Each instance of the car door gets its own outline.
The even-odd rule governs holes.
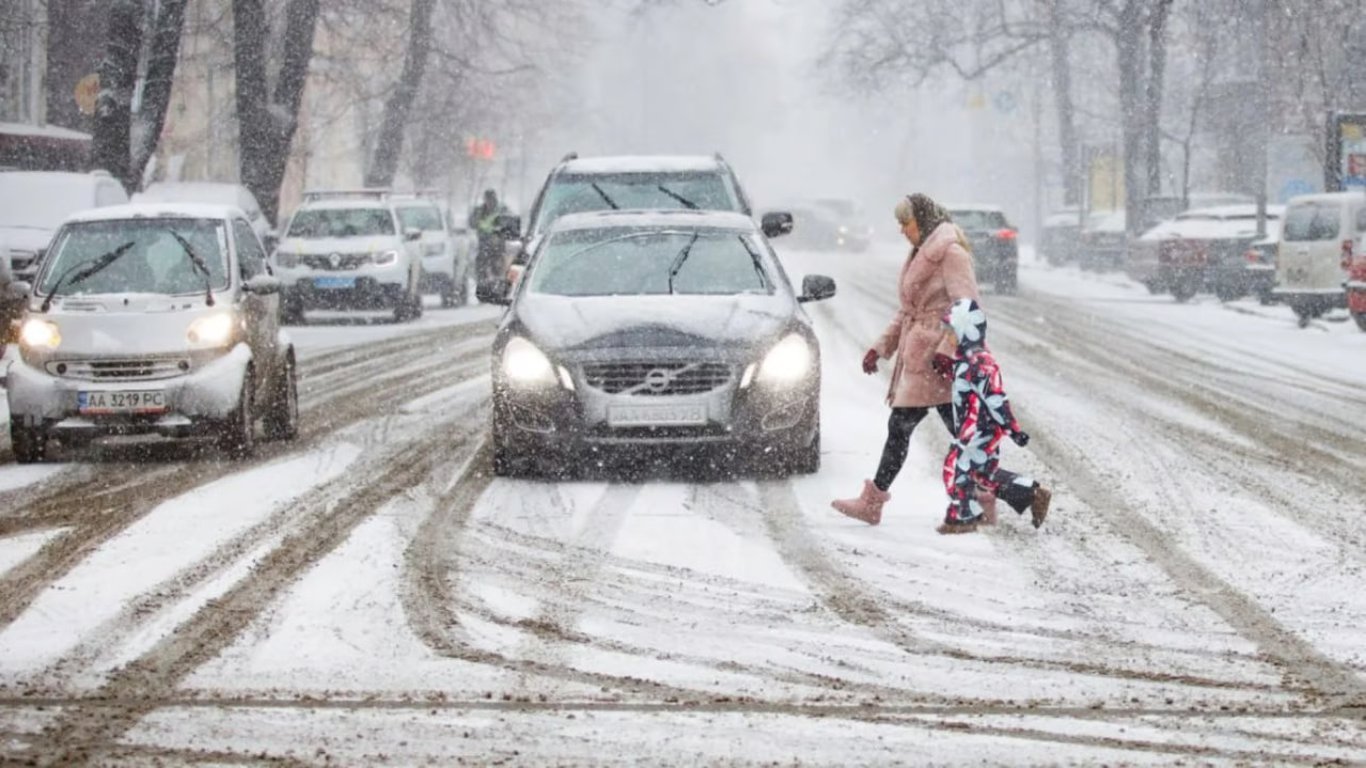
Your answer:
[[[245,317],[247,340],[257,367],[256,374],[257,393],[265,392],[267,384],[275,380],[278,372],[279,297],[277,293],[262,295],[244,290],[239,292],[239,306]],[[244,219],[232,219],[233,238],[237,248],[239,277],[243,284],[255,277],[269,273],[263,246],[249,224]]]

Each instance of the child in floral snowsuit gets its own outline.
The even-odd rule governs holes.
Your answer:
[[[974,299],[961,299],[952,305],[942,321],[956,338],[957,349],[955,357],[937,356],[934,367],[943,375],[952,378],[952,398],[955,438],[944,464],[943,475],[950,502],[945,521],[936,529],[941,533],[968,533],[976,530],[979,524],[995,524],[995,499],[1003,499],[1020,514],[1029,507],[1035,528],[1043,524],[1052,493],[1031,479],[999,468],[999,445],[1007,433],[1017,445],[1025,446],[1029,439],[1016,420],[1004,391],[999,367],[985,345],[986,317]]]

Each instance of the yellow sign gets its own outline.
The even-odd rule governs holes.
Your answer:
[[[74,91],[74,99],[81,113],[87,115],[94,115],[100,88],[99,77],[97,73],[91,73],[80,80],[77,84]]]

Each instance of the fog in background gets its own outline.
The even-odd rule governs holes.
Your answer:
[[[950,76],[913,90],[892,88],[876,96],[855,92],[820,61],[829,39],[829,7],[818,0],[728,0],[712,7],[697,0],[680,0],[643,11],[605,11],[594,18],[592,35],[575,68],[559,74],[564,104],[556,112],[564,118],[529,140],[526,176],[510,194],[527,206],[545,174],[568,150],[585,155],[640,153],[722,154],[732,163],[758,208],[770,208],[805,197],[850,197],[863,203],[872,222],[896,234],[890,211],[901,195],[922,190],[942,200],[1001,204],[1015,223],[1029,229],[1034,213],[1032,92],[997,79],[995,85],[965,84]]]

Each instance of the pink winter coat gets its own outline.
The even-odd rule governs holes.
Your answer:
[[[954,349],[943,328],[942,317],[954,301],[961,298],[979,299],[978,290],[970,254],[961,241],[961,234],[956,225],[946,222],[936,227],[919,249],[902,267],[899,280],[900,309],[873,347],[884,360],[897,353],[887,401],[893,407],[925,407],[948,403],[950,399],[949,382],[932,370],[931,363],[936,352],[952,356]]]

